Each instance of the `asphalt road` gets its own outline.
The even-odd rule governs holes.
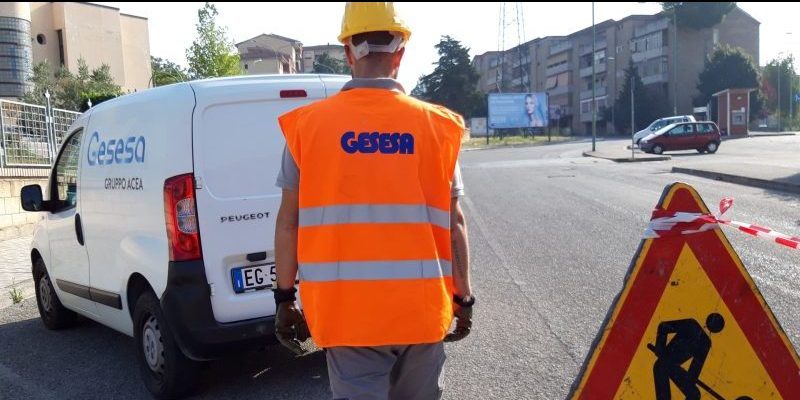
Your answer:
[[[447,345],[446,388],[444,399],[564,399],[618,290],[652,210],[666,185],[679,180],[693,185],[710,206],[726,195],[735,197],[734,218],[763,224],[788,233],[800,233],[800,197],[671,173],[670,168],[683,160],[710,156],[721,162],[734,155],[726,154],[726,143],[716,155],[694,156],[688,153],[676,155],[672,161],[623,164],[580,156],[590,145],[584,142],[539,147],[466,152],[460,157],[467,191],[464,203],[469,222],[474,287],[478,297],[473,334],[464,341]],[[147,394],[139,378],[131,339],[88,320],[68,331],[49,332],[40,323],[34,302],[29,300],[0,312],[0,399],[48,398],[147,398]],[[329,395],[324,357],[319,353],[296,360],[275,345],[206,365],[197,398],[326,399]],[[725,231],[796,348],[800,348],[800,265],[798,252],[731,231]],[[784,139],[797,148],[797,139]],[[755,146],[773,143],[765,138]]]

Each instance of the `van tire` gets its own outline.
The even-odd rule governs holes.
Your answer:
[[[68,328],[74,325],[77,318],[76,313],[64,307],[57,295],[42,258],[37,258],[34,262],[33,274],[34,276],[34,284],[38,310],[42,321],[46,328],[50,330],[59,330]]]
[[[152,292],[146,291],[136,301],[133,316],[134,330],[137,358],[141,375],[147,389],[158,399],[166,399],[177,398],[187,395],[195,385],[199,371],[199,363],[193,361],[186,357],[180,349],[164,316],[157,298]]]
[[[716,142],[709,142],[706,147],[706,151],[710,154],[711,154],[715,153],[718,149],[719,148],[719,144]]]

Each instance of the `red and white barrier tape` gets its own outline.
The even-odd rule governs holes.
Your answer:
[[[734,227],[744,233],[780,244],[787,247],[800,250],[800,237],[787,235],[768,228],[746,223],[724,219],[721,218],[733,205],[733,198],[725,198],[720,203],[720,212],[719,216],[708,214],[680,212],[670,212],[663,210],[654,210],[649,225],[644,234],[645,239],[684,235],[717,229],[720,224]]]

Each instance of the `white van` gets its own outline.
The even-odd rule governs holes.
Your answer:
[[[275,307],[271,289],[274,279],[274,227],[281,194],[275,183],[285,142],[276,120],[282,113],[338,92],[349,77],[330,75],[282,75],[217,79],[178,84],[147,90],[104,102],[81,115],[70,128],[51,173],[45,197],[39,185],[24,186],[21,195],[24,210],[46,212],[34,232],[31,257],[38,306],[43,323],[52,330],[68,327],[79,314],[134,337],[141,371],[146,387],[158,398],[170,398],[187,393],[197,372],[196,360],[206,360],[265,343],[273,337]]]
[[[685,122],[696,122],[694,116],[688,115],[682,116],[676,116],[660,118],[654,121],[646,128],[636,133],[633,137],[633,141],[638,145],[641,139],[648,136],[652,134],[660,129],[672,124],[680,123]]]

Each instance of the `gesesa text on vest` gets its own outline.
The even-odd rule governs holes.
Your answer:
[[[414,136],[409,133],[395,133],[365,132],[359,133],[357,138],[354,131],[348,131],[343,134],[341,138],[341,146],[344,151],[349,154],[362,153],[366,154],[379,152],[383,154],[414,154]]]

